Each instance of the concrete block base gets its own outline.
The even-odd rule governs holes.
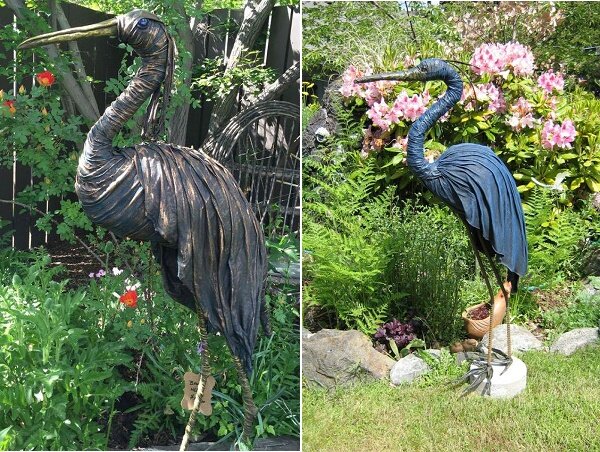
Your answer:
[[[506,368],[500,365],[493,365],[493,373],[490,398],[511,398],[522,392],[526,388],[527,373],[527,369],[525,364],[520,359],[513,356],[513,362],[502,375],[502,371]],[[475,389],[474,393],[481,394],[486,383],[485,380]],[[474,368],[472,364],[471,369]]]

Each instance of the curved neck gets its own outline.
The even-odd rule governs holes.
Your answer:
[[[168,52],[166,48],[158,52],[142,58],[142,65],[126,88],[108,108],[88,133],[83,153],[80,159],[80,166],[87,167],[104,162],[112,157],[113,140],[125,124],[154,92],[159,89],[165,77]]]
[[[429,163],[424,156],[424,147],[425,137],[428,131],[432,128],[436,121],[451,109],[460,99],[462,95],[463,85],[462,81],[458,73],[447,63],[443,63],[444,65],[441,71],[436,72],[435,78],[426,78],[429,80],[442,80],[447,86],[447,90],[444,95],[440,98],[413,123],[408,133],[407,148],[407,165],[418,175],[422,172]]]

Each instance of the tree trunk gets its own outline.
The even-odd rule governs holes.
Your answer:
[[[226,64],[226,73],[236,66],[247,51],[251,49],[274,6],[276,0],[262,0],[258,3],[252,0],[248,0],[244,9],[243,21]],[[224,98],[220,99],[212,111],[208,131],[208,136],[212,135],[222,128],[225,121],[231,117],[234,112],[234,106],[239,91],[239,87],[234,87]]]
[[[99,116],[97,104],[94,97],[89,98],[82,87],[72,74],[67,64],[56,64],[55,69],[58,75],[57,79],[63,90],[73,101],[81,115],[90,122],[95,122]],[[6,0],[6,4],[13,12],[17,18],[22,21],[27,20],[26,14],[27,10],[23,0]],[[61,58],[59,50],[56,45],[49,45],[44,47],[51,61],[57,61]],[[79,62],[83,68],[77,46],[77,51],[74,57],[76,60],[79,55]],[[60,17],[57,17],[58,20],[60,24]],[[85,80],[85,72],[83,74]]]
[[[177,33],[185,48],[178,51],[184,55],[181,62],[181,70],[185,77],[181,85],[185,90],[189,89],[191,82],[192,67],[195,59],[195,50],[194,35],[190,27],[194,26],[189,17],[186,13],[183,1],[176,1],[173,6],[174,10],[178,12],[182,19],[177,26]],[[184,100],[184,103],[176,108],[173,116],[170,122],[169,133],[169,141],[175,144],[181,145],[185,145],[190,103]]]

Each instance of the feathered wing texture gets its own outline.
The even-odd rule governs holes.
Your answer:
[[[154,250],[163,268],[163,275],[168,293],[183,304],[195,310],[194,296],[207,316],[209,326],[223,334],[234,354],[241,359],[248,372],[252,370],[252,354],[260,321],[264,307],[264,286],[266,274],[266,253],[262,231],[254,214],[235,180],[227,170],[208,156],[195,150],[178,148],[168,144],[148,143],[136,148],[138,173],[144,190],[146,215],[167,244],[156,244]],[[268,331],[268,325],[263,321],[264,328]]]
[[[201,152],[162,143],[145,143],[134,148],[121,149],[121,154],[78,179],[78,193],[87,214],[97,223],[109,228],[120,235],[153,242],[153,251],[161,265],[165,289],[174,299],[196,312],[195,298],[208,318],[208,326],[224,335],[234,355],[238,356],[250,374],[252,367],[252,356],[260,321],[268,335],[269,328],[264,305],[264,288],[266,273],[266,252],[262,230],[250,206],[232,175],[216,161]]]
[[[526,273],[528,256],[524,217],[520,198],[515,181],[505,165],[489,147],[469,143],[452,146],[445,151],[440,158],[429,167],[429,175],[423,181],[429,190],[457,211],[467,222],[470,227],[479,231],[508,270],[522,276]]]

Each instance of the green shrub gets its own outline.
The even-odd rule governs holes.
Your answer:
[[[535,188],[523,205],[529,250],[529,273],[528,278],[536,285],[550,286],[559,281],[577,277],[578,271],[583,263],[582,254],[586,240],[593,232],[597,214],[590,208],[584,208],[578,211],[571,208],[565,209],[560,206],[560,193],[545,189]]]
[[[388,243],[393,246],[392,255],[386,276],[395,292],[408,294],[406,299],[400,306],[409,309],[425,323],[428,340],[446,343],[463,336],[461,314],[466,306],[466,299],[461,296],[461,288],[464,279],[474,278],[473,256],[465,229],[459,219],[447,209],[437,206],[424,206],[407,202],[400,215],[400,220],[395,226]],[[402,316],[402,312],[395,312],[394,316]]]
[[[199,372],[200,360],[196,350],[198,341],[195,314],[172,300],[164,291],[156,267],[148,260],[148,248],[133,248],[127,252],[137,257],[128,261],[146,277],[139,280],[127,272],[90,279],[89,288],[66,291],[66,280],[61,280],[60,268],[48,268],[49,258],[42,253],[25,253],[3,250],[0,262],[0,375],[8,384],[0,392],[0,427],[0,442],[5,449],[107,449],[112,427],[128,412],[134,420],[129,439],[130,448],[166,437],[174,440],[182,434],[190,413],[179,406],[183,390],[182,376],[188,370]],[[250,380],[261,421],[256,430],[258,436],[299,435],[299,351],[298,314],[284,287],[279,295],[268,298],[273,317],[273,337],[259,337],[254,358],[255,370]],[[213,399],[213,413],[210,417],[200,416],[195,430],[230,440],[240,438],[243,419],[241,412],[241,390],[230,354],[223,337],[210,334],[209,339],[212,371],[217,381]],[[112,293],[121,294],[137,281],[140,285],[137,309],[125,308]],[[133,400],[133,404],[118,409],[124,400]]]
[[[598,327],[600,320],[600,283],[600,277],[590,277],[590,282],[591,288],[583,288],[578,291],[573,298],[564,306],[543,312],[541,325],[547,330],[548,335],[548,339],[552,340],[560,334],[576,328],[593,327]]]
[[[392,219],[395,211],[393,189],[386,190],[382,195],[374,195],[377,179],[370,164],[357,168],[348,174],[344,174],[339,164],[306,159],[304,165],[303,223],[304,275],[309,282],[304,287],[304,309],[315,304],[335,313],[341,325],[351,328],[356,328],[370,335],[385,320],[391,299],[395,296],[383,280],[382,276],[389,262],[390,250],[387,244],[384,223]]]

